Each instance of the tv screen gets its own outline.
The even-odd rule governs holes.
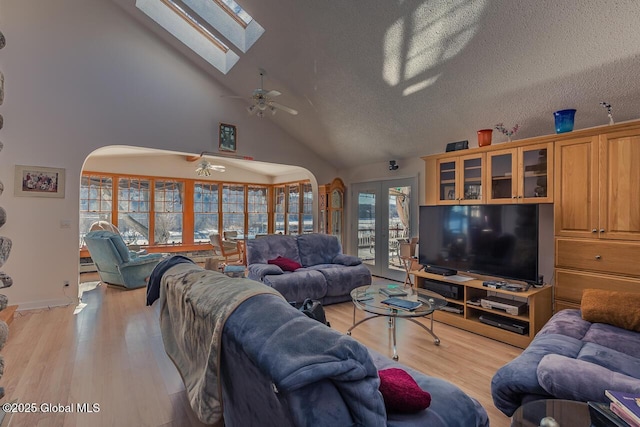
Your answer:
[[[538,236],[539,204],[510,204],[509,205],[421,206],[419,222],[419,262],[424,266],[430,266],[529,282],[534,283],[538,281]]]

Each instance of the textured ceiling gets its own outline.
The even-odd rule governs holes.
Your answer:
[[[608,123],[607,114],[600,101],[612,103],[615,121],[638,119],[640,102],[640,7],[637,0],[533,0],[413,1],[281,0],[241,0],[241,4],[267,31],[225,76],[211,67],[208,71],[235,95],[248,96],[259,83],[258,68],[267,70],[264,88],[282,91],[278,101],[301,112],[296,117],[280,112],[275,116],[258,120],[271,120],[339,169],[365,164],[442,152],[447,142],[468,139],[471,147],[477,146],[476,131],[503,122],[507,128],[519,123],[521,129],[514,139],[554,133],[553,110],[576,108],[576,129]],[[507,139],[494,131],[494,144]]]

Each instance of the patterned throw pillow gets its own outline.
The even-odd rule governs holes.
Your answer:
[[[429,408],[431,401],[431,394],[421,389],[414,379],[404,370],[397,368],[388,368],[378,372],[380,379],[380,384],[379,389],[383,396],[386,408],[389,412],[412,413]]]

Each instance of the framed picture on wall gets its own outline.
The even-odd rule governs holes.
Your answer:
[[[219,128],[219,150],[222,151],[235,152],[237,148],[237,130],[235,125],[220,123]]]
[[[15,178],[14,195],[19,196],[59,198],[65,198],[65,169],[36,166],[15,165]]]

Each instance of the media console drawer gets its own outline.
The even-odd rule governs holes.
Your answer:
[[[640,279],[631,279],[595,273],[582,272],[560,269],[556,269],[555,288],[555,298],[565,302],[577,304],[579,306],[581,302],[582,294],[585,289],[598,289],[607,290],[614,289],[619,291],[632,292],[640,292]]]
[[[556,238],[555,254],[556,258],[556,268],[573,268],[578,269],[640,277],[640,245],[634,242],[620,242],[596,240],[587,240],[560,238]]]

